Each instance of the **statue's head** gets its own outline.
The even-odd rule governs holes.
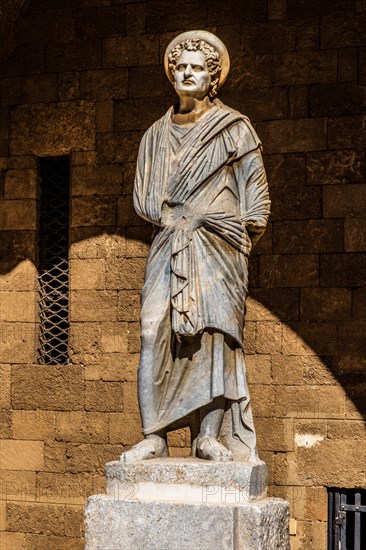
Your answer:
[[[228,74],[230,63],[227,49],[218,37],[206,31],[189,31],[178,36],[170,43],[166,51],[164,61],[166,73],[170,81],[175,85],[176,89],[185,89],[189,94],[190,84],[192,89],[195,88],[212,98],[216,96],[218,90],[224,82]],[[192,80],[196,84],[190,83],[190,70],[193,73]]]

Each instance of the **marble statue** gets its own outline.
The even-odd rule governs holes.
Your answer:
[[[182,33],[170,43],[165,54],[165,70],[179,98],[179,102],[149,128],[140,142],[134,190],[134,206],[139,215],[157,226],[158,230],[148,256],[142,298],[141,321],[141,352],[138,379],[139,402],[145,439],[120,455],[122,463],[167,456],[166,432],[184,425],[194,417],[196,428],[192,427],[192,455],[212,461],[256,460],[256,442],[243,351],[243,335],[245,302],[248,291],[248,260],[252,246],[264,231],[269,214],[270,203],[266,177],[261,154],[261,143],[247,117],[221,103],[215,96],[229,73],[229,54],[220,39],[209,32],[199,30]]]

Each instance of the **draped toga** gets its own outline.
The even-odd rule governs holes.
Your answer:
[[[243,352],[243,337],[245,302],[248,290],[248,259],[251,247],[250,235],[263,233],[268,217],[270,204],[259,139],[249,121],[245,116],[215,101],[214,105],[200,121],[190,127],[181,127],[172,122],[172,108],[148,129],[140,143],[134,190],[134,206],[139,215],[159,227],[148,256],[141,300],[141,335],[142,345],[139,370],[139,397],[144,433],[150,434],[165,428],[220,396],[230,399],[230,420],[223,423],[223,440],[230,448],[230,441],[237,440],[251,452],[255,451],[255,438]]]

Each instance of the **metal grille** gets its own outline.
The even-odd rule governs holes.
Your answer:
[[[330,488],[328,491],[328,550],[364,550],[366,547],[366,489],[348,489]]]
[[[40,187],[41,197],[40,206],[39,241],[39,287],[40,327],[38,357],[40,364],[65,364],[69,363],[68,354],[68,340],[69,332],[68,309],[69,271],[68,258],[69,236],[69,212],[70,164],[68,155],[61,157],[48,157],[40,159]]]

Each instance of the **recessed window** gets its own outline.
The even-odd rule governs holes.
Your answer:
[[[328,550],[364,550],[366,547],[366,489],[352,489],[328,488]]]
[[[69,209],[70,187],[70,161],[68,156],[60,157],[47,157],[39,159],[40,186],[39,247],[39,300],[40,322],[38,357],[38,362],[42,364],[68,364],[69,314],[69,263],[68,259],[69,239]]]

